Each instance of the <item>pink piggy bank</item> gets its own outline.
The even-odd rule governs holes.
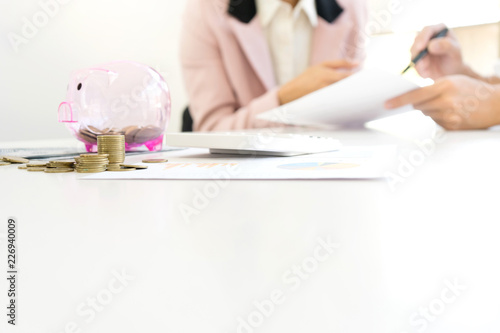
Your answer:
[[[85,143],[88,152],[97,152],[97,136],[102,135],[121,134],[125,135],[126,151],[138,150],[144,146],[150,151],[162,150],[163,137],[170,118],[171,106],[170,94],[167,84],[160,74],[150,67],[138,63],[127,61],[116,61],[91,68],[79,70],[72,73],[68,88],[66,100],[60,104],[58,112],[59,122],[64,122],[77,139]]]

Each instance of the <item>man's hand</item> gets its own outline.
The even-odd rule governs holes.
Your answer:
[[[392,109],[411,104],[417,109],[422,111],[426,115],[430,116],[440,125],[449,130],[470,129],[483,129],[500,124],[500,86],[492,85],[485,82],[462,75],[456,75],[443,78],[436,81],[434,85],[418,89],[402,95],[386,102],[386,108]]]
[[[346,78],[351,75],[352,75],[353,71],[359,64],[345,60],[337,60],[325,62],[319,65],[310,67],[303,73],[296,78],[282,86],[278,93],[279,100],[281,105],[291,102],[299,98]]]
[[[425,28],[417,36],[411,50],[412,58],[414,58],[427,47],[430,53],[418,61],[415,68],[422,77],[431,78],[435,80],[444,76],[460,74],[469,75],[471,70],[463,63],[461,49],[458,41],[454,33],[450,30],[446,36],[441,38],[432,39],[433,36],[437,34],[446,27],[443,23],[438,25],[430,26]]]

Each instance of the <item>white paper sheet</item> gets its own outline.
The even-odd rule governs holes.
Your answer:
[[[409,81],[400,75],[373,69],[368,69],[357,73],[348,78],[303,97],[295,101],[259,115],[259,119],[294,125],[337,126],[349,126],[363,124],[369,121],[407,111],[412,110],[410,106],[390,111],[384,108],[384,103],[389,99],[418,88],[416,84]]]
[[[354,147],[344,148],[336,152],[283,158],[261,157],[215,156],[207,154],[199,154],[199,149],[188,150],[168,158],[170,162],[163,164],[150,164],[148,169],[128,172],[106,172],[87,176],[81,179],[106,179],[111,180],[115,179],[142,180],[146,179],[165,180],[282,180],[295,179],[299,180],[332,179],[372,179],[383,178],[385,172],[389,170],[396,158],[396,146],[374,146],[372,147]]]

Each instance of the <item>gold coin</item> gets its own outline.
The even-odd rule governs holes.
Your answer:
[[[107,157],[93,157],[95,158],[83,157],[79,158],[80,161],[105,161],[109,159],[109,156],[105,156]]]
[[[23,170],[27,170],[28,169],[26,165],[22,165],[18,167],[18,169]]]
[[[130,171],[134,171],[137,169],[133,168],[121,168],[119,169],[110,169],[112,170],[108,169],[107,171],[112,172],[117,172]]]
[[[122,167],[130,168],[141,169],[147,169],[148,167],[149,166],[137,165],[133,165],[121,164]]]
[[[25,165],[29,168],[32,167],[46,167],[47,165],[47,163],[29,163]]]
[[[3,161],[17,164],[25,164],[30,162],[29,160],[24,158],[14,157],[4,156],[3,159]]]
[[[41,172],[45,171],[45,168],[43,167],[29,167],[28,166],[27,171],[34,172]]]
[[[0,166],[4,166],[11,165],[11,163],[10,162],[6,162],[0,161]]]
[[[110,151],[108,159],[119,158],[124,158],[125,156],[125,154],[119,154],[111,153]]]
[[[74,166],[74,164],[69,165],[59,164],[50,164],[50,163],[45,167],[52,168],[73,168]]]
[[[79,162],[79,164],[88,163],[98,163],[105,164],[109,163],[109,159],[81,159]]]
[[[141,162],[146,163],[165,163],[169,161],[165,159],[164,159],[146,159]]]
[[[46,173],[65,173],[74,172],[74,169],[70,168],[47,168],[43,171]]]
[[[81,153],[80,158],[90,158],[103,157],[107,157],[110,155],[104,154],[82,154]]]
[[[90,169],[94,170],[101,169],[106,169],[106,166],[104,165],[88,166],[84,165],[86,166],[77,166],[76,169]]]
[[[80,162],[76,164],[109,164],[109,160],[94,160],[96,161],[88,160],[80,160]]]
[[[107,160],[79,160],[81,161],[77,164],[107,164],[109,163],[109,160],[105,159]]]
[[[74,163],[74,161],[50,161],[49,164],[52,165],[68,166],[72,166]]]
[[[79,169],[105,169],[106,167],[106,165],[77,165],[76,168]]]

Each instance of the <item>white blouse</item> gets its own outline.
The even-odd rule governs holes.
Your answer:
[[[285,1],[279,0],[257,0],[258,15],[267,39],[274,67],[275,77],[279,85],[285,84],[299,75],[310,66],[310,60],[313,36],[314,30],[318,23],[318,19],[315,2],[314,0],[300,0],[295,8]]]

